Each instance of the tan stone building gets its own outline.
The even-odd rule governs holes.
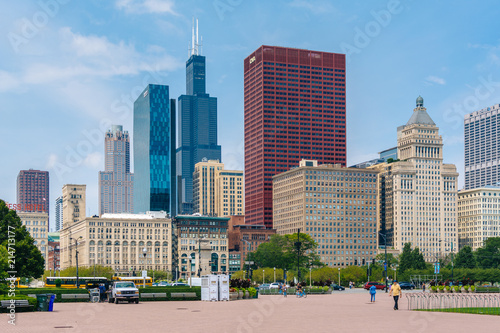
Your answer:
[[[329,266],[363,265],[376,256],[377,246],[376,228],[377,224],[377,198],[376,187],[377,171],[373,170],[353,168],[343,168],[339,165],[324,164],[319,166],[316,161],[302,160],[298,168],[273,176],[273,225],[279,235],[296,233],[298,229],[309,235],[318,242],[317,253],[320,257],[321,261]]]
[[[244,215],[243,171],[224,170],[224,164],[219,162],[219,160],[205,160],[195,165],[195,170],[193,174],[193,211],[202,215],[222,216],[239,215]]]
[[[459,249],[467,245],[476,250],[484,245],[484,241],[491,237],[500,237],[500,186],[486,186],[480,188],[458,191],[458,221]]]
[[[85,219],[86,215],[86,185],[65,184],[62,189],[63,197],[62,195],[63,217],[63,227],[65,227],[72,223]]]
[[[228,224],[229,218],[201,216],[198,213],[193,215],[179,215],[175,217],[175,223],[177,232],[179,269],[178,276],[182,278],[201,275],[205,273],[224,273],[228,271]],[[203,243],[211,248],[209,261],[206,260],[207,251],[202,251]]]
[[[452,245],[456,253],[458,236],[457,229],[457,186],[458,174],[454,164],[443,164],[443,143],[437,127],[423,106],[423,98],[419,97],[412,116],[406,125],[399,127],[397,132],[398,148],[398,161],[374,165],[368,168],[379,171],[378,182],[379,197],[378,202],[380,217],[379,232],[386,235],[388,247],[401,251],[405,243],[411,243],[413,248],[418,247],[423,254],[426,261],[433,262],[440,256],[450,252]],[[378,243],[385,243],[382,236]]]
[[[45,269],[48,269],[48,222],[49,218],[48,213],[43,212],[17,212],[17,214],[21,220],[22,223],[26,228],[30,234],[34,239],[34,243],[40,251],[45,261]]]
[[[76,249],[79,253],[79,266],[93,266],[94,264],[112,267],[118,274],[130,274],[132,270],[137,273],[143,270],[159,270],[171,272],[177,255],[175,227],[173,228],[171,219],[166,217],[165,212],[149,212],[145,214],[104,214],[100,217],[92,217],[64,226],[60,233],[60,247],[61,269],[76,265]]]

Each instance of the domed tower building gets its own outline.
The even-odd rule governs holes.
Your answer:
[[[423,99],[420,95],[416,101],[416,106],[407,124],[397,128],[397,136],[398,160],[391,163],[379,164],[372,167],[379,170],[378,186],[379,190],[379,232],[386,236],[388,247],[401,251],[406,243],[411,243],[412,248],[418,247],[423,254],[426,262],[434,262],[452,252],[456,252],[458,247],[457,216],[457,186],[458,174],[455,164],[443,164],[443,143],[442,138],[439,134],[439,129],[427,112]],[[385,243],[382,236],[379,240],[381,246]]]

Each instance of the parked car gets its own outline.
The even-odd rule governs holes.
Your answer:
[[[277,282],[274,282],[269,285],[269,289],[279,289],[279,285],[281,285]]]
[[[364,285],[364,289],[368,290],[373,285],[378,289],[384,290],[386,289],[386,285],[381,283],[375,282],[368,282]]]
[[[399,282],[399,284],[402,290],[411,290],[415,289],[415,285],[409,282]]]
[[[270,289],[270,284],[265,283],[260,285],[259,286],[259,290],[266,290]]]
[[[180,282],[176,282],[171,285],[173,286],[189,286],[188,284]]]
[[[137,304],[139,303],[139,291],[136,287],[134,283],[129,281],[117,281],[113,283],[112,289],[109,295],[109,303],[114,303],[118,304],[120,300],[121,301],[128,301],[129,303],[134,302]]]
[[[158,286],[170,286],[170,284],[166,282],[163,281],[159,283]]]
[[[335,284],[331,284],[330,286],[332,289],[333,290],[337,290],[341,291],[345,290],[345,287],[343,287],[339,285]]]

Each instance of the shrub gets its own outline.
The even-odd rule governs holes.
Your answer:
[[[60,279],[56,279],[55,282],[55,286],[58,288],[60,288],[62,283],[62,280]]]
[[[36,309],[37,305],[37,299],[32,297],[24,296],[26,295],[17,295],[13,297],[9,297],[6,295],[1,295],[0,298],[1,301],[9,300],[10,301],[11,299],[18,300],[28,300],[29,304],[33,307],[31,309],[25,308],[16,308],[16,312],[20,312],[21,309],[25,309],[21,311],[33,311]],[[1,308],[0,307],[0,312],[6,312],[10,311],[9,309]]]
[[[251,287],[249,288],[248,289],[249,293],[251,297],[255,297],[257,293],[257,290],[255,288]]]

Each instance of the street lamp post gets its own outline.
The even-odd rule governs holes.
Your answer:
[[[79,275],[78,258],[78,253],[79,255],[78,249],[78,239],[79,239],[84,238],[81,236],[76,239],[70,237],[70,241],[73,240],[75,241],[75,250],[76,268],[76,286],[78,290],[79,288]]]
[[[146,267],[146,262],[147,248],[143,248],[144,264],[144,270]],[[145,277],[143,274],[143,286],[145,289]]]
[[[339,282],[338,285],[340,286],[341,285],[340,274],[340,267],[338,267],[338,278]]]
[[[250,265],[251,263],[249,259],[250,255],[249,255],[251,248],[251,243],[248,241],[244,239],[240,239],[248,245],[247,256],[247,258],[245,258],[249,260],[245,260],[247,263],[247,275],[249,279],[250,277]],[[253,262],[252,263],[253,265]]]
[[[295,245],[297,249],[297,272],[298,270],[297,276],[297,280],[299,284],[301,279],[300,262],[300,249],[301,245],[300,238],[300,228],[298,228],[298,238],[296,243],[295,244]]]
[[[263,276],[262,282],[263,281],[262,283],[264,284],[264,271],[265,273],[264,269],[262,270]]]
[[[274,267],[274,282],[276,282],[276,267]]]
[[[310,287],[312,287],[312,268],[311,265],[309,271],[310,269]]]
[[[440,240],[438,241],[441,242],[451,245],[451,263],[452,267],[451,274],[452,283],[454,283],[454,275],[453,270],[454,266],[453,257],[453,242],[450,243],[446,241]]]
[[[387,294],[388,290],[388,281],[387,270],[388,266],[387,255],[387,245],[386,234],[381,234],[383,233],[379,232],[379,236],[380,234],[384,239],[385,260],[384,266],[385,276],[385,284],[386,286],[385,291]]]

